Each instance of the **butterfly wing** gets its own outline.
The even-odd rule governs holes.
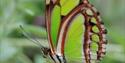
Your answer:
[[[55,48],[57,44],[59,29],[61,24],[63,23],[61,22],[62,20],[61,16],[66,16],[74,7],[78,5],[79,0],[60,0],[59,2],[56,0],[48,0],[47,2],[46,0],[46,5],[47,9],[46,7],[47,10],[45,10],[49,12],[46,12],[46,20],[47,22],[45,23],[49,24],[47,26],[49,30],[46,31],[48,31],[49,39],[50,41],[48,42],[52,42],[50,43],[52,47],[53,46]]]
[[[77,61],[81,61],[82,62],[84,56],[83,49],[83,42],[84,38],[83,40],[84,36],[85,29],[84,24],[84,16],[81,14],[77,14],[79,15],[76,15],[72,22],[73,23],[70,23],[67,33],[65,44],[65,49],[64,53],[65,51],[65,56],[69,63],[70,62],[75,62],[77,59]]]
[[[60,25],[61,21],[61,9],[59,5],[55,5],[52,11],[51,18],[51,32],[50,30],[51,33],[52,41],[55,47],[56,47],[58,35]]]
[[[105,33],[103,33],[105,28],[104,27],[101,23],[100,17],[94,7],[91,6],[87,1],[88,0],[83,0],[83,4],[79,3],[81,0],[49,0],[51,1],[47,3],[53,3],[49,5],[50,7],[50,11],[48,16],[49,20],[48,20],[46,16],[46,18],[49,26],[47,26],[47,31],[51,33],[49,33],[49,38],[51,38],[50,42],[51,42],[50,46],[54,45],[54,48],[56,48],[56,51],[52,50],[57,54],[54,55],[58,56],[57,59],[62,61],[60,62],[65,62],[62,58],[66,57],[66,61],[68,58],[69,62],[72,61],[74,62],[74,59],[79,60],[82,62],[85,60],[86,63],[91,63],[93,59],[95,53],[95,57],[94,60],[100,60],[103,56],[105,53],[104,48],[105,50]],[[52,48],[51,46],[50,48]]]
[[[46,25],[48,36],[48,40],[51,51],[52,54],[55,54],[55,50],[57,42],[58,34],[61,21],[61,10],[60,6],[53,3],[54,2],[57,0],[46,0]]]
[[[74,8],[78,5],[80,0],[60,0],[61,11],[61,15],[65,16]]]
[[[57,53],[63,53],[64,51],[64,56],[68,57],[67,59],[73,58],[71,60],[71,62],[74,57],[75,59],[81,57],[81,58],[84,63],[84,59],[86,63],[97,62],[104,56],[105,52],[105,46],[106,42],[105,39],[105,35],[104,30],[105,30],[104,26],[101,21],[99,14],[92,5],[88,3],[85,0],[84,3],[80,5],[79,5],[75,8],[69,13],[68,14],[67,19],[66,17],[64,21],[64,25],[62,25],[61,34],[62,32],[62,31],[64,32],[63,37],[61,40],[62,40],[62,43],[59,42],[61,41],[59,40],[58,44],[60,45],[61,44],[61,47],[59,47],[57,47],[57,50],[62,50],[62,52],[57,51],[59,52]],[[85,17],[81,17],[82,18],[86,17],[85,18],[85,22],[82,23],[83,26],[82,27],[83,29],[80,29],[80,26],[79,28],[80,30],[76,29],[77,30],[73,30],[76,28],[74,27],[80,25],[80,23],[76,25],[74,25],[78,22],[76,18],[76,20],[76,21],[70,21],[73,19],[75,20],[75,18],[72,16],[76,16],[79,13],[83,13],[81,14]],[[76,32],[78,30],[78,31],[83,30],[84,28],[86,30],[82,33],[84,33],[82,37],[82,39],[80,39],[82,34],[77,36],[76,38],[77,34],[77,33],[79,34],[80,32]],[[79,52],[76,53],[70,51],[74,51],[72,50],[77,51]],[[67,29],[65,31],[65,28],[63,31],[63,26],[64,27]],[[75,41],[76,40],[72,41],[74,40],[72,39],[77,39],[75,43]],[[77,48],[78,46],[78,49],[75,50],[75,48]],[[65,27],[65,25],[66,23],[67,27]],[[66,40],[65,37],[65,33],[66,35]],[[73,32],[75,32],[75,33],[74,35]],[[81,10],[80,11],[80,12],[77,11]],[[81,19],[78,17],[77,17],[77,18]],[[68,20],[69,22],[69,23],[67,22]],[[82,19],[80,20],[83,21]],[[68,27],[68,32],[67,30]],[[82,48],[79,47],[81,46]],[[70,52],[71,52],[72,53],[68,53]],[[60,38],[60,36],[58,37]],[[75,35],[76,33],[76,36]]]

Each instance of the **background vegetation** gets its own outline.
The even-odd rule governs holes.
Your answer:
[[[22,25],[25,30],[30,33],[31,33],[31,37],[38,40],[42,43],[47,44],[45,27],[44,22],[45,21],[44,17],[45,5],[44,0],[0,0],[0,63],[46,63],[44,58],[42,58],[42,55],[40,50],[39,47],[30,41],[26,39],[27,38],[23,35],[19,26]],[[107,29],[108,29],[108,33],[107,37],[108,41],[107,50],[107,54],[104,59],[101,63],[125,63],[125,24],[125,3],[124,5],[125,0],[90,0],[101,13],[103,21],[104,22]],[[36,38],[33,37],[35,36]]]

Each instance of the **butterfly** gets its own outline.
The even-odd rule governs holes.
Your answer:
[[[49,47],[46,47],[42,46],[41,49],[44,55],[44,57],[48,57],[55,63],[98,63],[103,58],[106,53],[106,50],[105,52],[107,42],[106,37],[107,31],[104,26],[104,24],[101,19],[100,14],[92,4],[90,4],[88,0],[46,0],[46,8],[45,12],[46,20],[46,28],[48,41]]]

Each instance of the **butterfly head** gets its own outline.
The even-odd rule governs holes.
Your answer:
[[[46,58],[50,53],[51,53],[49,48],[43,47],[41,49],[44,57]]]

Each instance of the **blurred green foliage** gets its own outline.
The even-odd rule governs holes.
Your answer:
[[[20,28],[20,25],[22,25],[24,29],[28,32],[30,32],[33,36],[37,36],[39,40],[39,38],[41,38],[40,41],[46,42],[48,41],[45,41],[46,35],[46,31],[44,27],[34,25],[34,22],[37,16],[43,16],[45,9],[45,7],[44,0],[0,0],[0,63],[46,63],[42,61],[45,59],[42,59],[42,55],[41,54],[41,58],[39,56],[40,56],[41,52],[39,48],[34,45],[35,44],[25,38],[24,35],[23,36]],[[39,61],[38,59],[36,61],[36,57],[37,58],[40,58]]]
[[[22,25],[26,31],[32,33],[30,34],[34,36],[43,44],[47,44],[46,35],[46,31],[44,27],[45,26],[39,26],[36,24],[34,24],[37,18],[35,18],[39,16],[43,17],[44,16],[45,6],[44,0],[0,0],[0,63],[46,63],[44,58],[42,58],[42,55],[40,49],[33,43],[25,38],[25,37],[22,33],[19,26]],[[125,16],[125,3],[124,5],[125,0],[90,0],[101,13],[103,22],[104,22],[107,29],[108,29],[108,33],[107,37],[108,41],[107,49],[107,53],[104,59],[101,63],[125,63],[125,59],[124,61],[125,55]]]

